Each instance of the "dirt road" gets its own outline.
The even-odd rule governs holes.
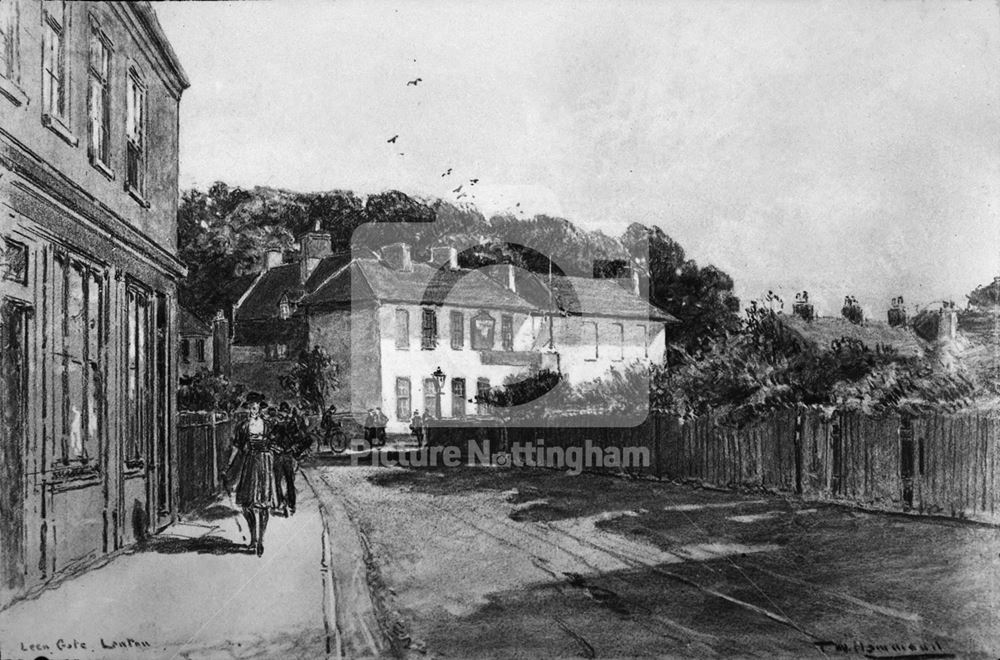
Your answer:
[[[864,513],[831,506],[816,507],[774,496],[731,494],[668,484],[526,469],[462,468],[442,471],[320,465],[311,467],[323,497],[340,498],[368,541],[397,634],[415,650],[435,657],[903,657],[998,657],[999,648],[1000,529]]]

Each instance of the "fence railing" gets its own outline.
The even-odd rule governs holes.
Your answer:
[[[187,513],[216,495],[221,488],[220,474],[227,464],[231,452],[234,421],[223,413],[180,413],[178,421],[177,469],[179,492],[178,508],[180,513]]]
[[[543,440],[546,447],[582,447],[587,440],[595,447],[645,448],[650,463],[630,470],[638,475],[666,479],[694,479],[718,486],[764,488],[796,493],[810,499],[845,502],[881,508],[1000,522],[1000,416],[994,413],[941,414],[922,417],[874,416],[848,410],[829,414],[819,409],[802,407],[775,411],[765,418],[740,427],[728,426],[715,416],[683,420],[656,413],[634,428],[567,427],[554,420],[545,426],[501,429],[439,422],[427,429],[429,443],[466,447],[470,439],[489,442],[494,451]]]

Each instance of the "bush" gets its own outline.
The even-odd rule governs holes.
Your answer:
[[[243,385],[230,382],[225,376],[215,374],[205,368],[193,374],[181,377],[177,394],[177,405],[179,411],[220,411],[231,412],[240,406],[246,389]]]

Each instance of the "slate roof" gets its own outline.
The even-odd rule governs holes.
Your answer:
[[[178,331],[181,336],[209,336],[213,333],[211,327],[185,308],[180,306],[178,320]]]
[[[796,315],[780,315],[779,318],[784,325],[806,342],[823,351],[831,350],[832,342],[846,337],[860,341],[871,350],[875,350],[879,344],[892,346],[903,357],[916,357],[923,354],[923,347],[915,335],[908,329],[890,326],[884,323],[873,321],[865,321],[862,325],[855,324],[841,317],[817,317],[811,321],[807,321]]]
[[[552,295],[550,299],[549,278],[545,275],[530,272],[523,269],[515,269],[515,285],[518,293],[538,308],[547,309],[553,303],[560,312],[571,315],[604,316],[655,320],[670,323],[679,322],[676,318],[629,291],[619,284],[617,280],[558,275],[552,275]],[[505,273],[495,267],[487,267],[482,270],[490,273],[493,278],[504,282]]]
[[[425,263],[413,263],[413,270],[405,272],[393,269],[376,259],[355,259],[350,268],[346,269],[300,301],[305,305],[346,304],[367,299],[394,302],[405,302],[417,304],[448,304],[457,306],[514,309],[528,311],[533,309],[533,305],[478,271],[461,269],[454,271],[442,270]]]
[[[302,294],[304,290],[300,283],[300,267],[298,263],[293,263],[275,267],[262,274],[236,312],[236,318],[240,320],[263,319],[276,317],[278,313],[278,302],[282,295],[287,292],[294,299],[298,299]]]

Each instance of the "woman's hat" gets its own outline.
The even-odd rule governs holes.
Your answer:
[[[268,405],[264,396],[264,395],[258,392],[250,392],[247,396],[243,406],[248,408],[251,404],[255,403],[259,404],[261,409],[267,408]]]

